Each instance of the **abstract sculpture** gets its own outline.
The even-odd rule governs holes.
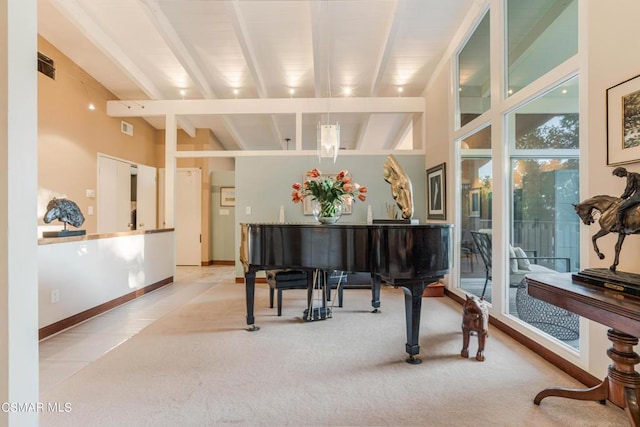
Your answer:
[[[413,214],[413,206],[412,185],[410,180],[397,160],[393,155],[389,155],[386,160],[383,167],[383,179],[391,185],[391,191],[393,198],[400,209],[402,213],[402,218],[407,219],[411,219]]]
[[[47,211],[42,219],[47,224],[56,219],[64,223],[64,230],[60,232],[47,232],[43,233],[43,237],[56,237],[82,234],[86,234],[84,230],[71,231],[67,230],[67,223],[75,227],[79,227],[83,224],[85,219],[80,209],[76,203],[70,200],[64,198],[60,199],[54,197],[47,205]]]

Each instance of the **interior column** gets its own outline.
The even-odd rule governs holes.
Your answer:
[[[37,0],[0,0],[0,402],[3,406],[0,412],[0,426],[38,426],[38,411],[14,410],[9,405],[13,403],[37,404],[39,391],[38,328],[37,320],[38,304],[37,248],[37,8]]]

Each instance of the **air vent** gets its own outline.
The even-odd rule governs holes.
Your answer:
[[[54,60],[38,52],[38,61],[37,63],[38,67],[38,71],[42,73],[48,77],[55,80],[55,65]]]
[[[121,132],[130,136],[133,136],[133,125],[127,122],[123,121],[121,121]]]

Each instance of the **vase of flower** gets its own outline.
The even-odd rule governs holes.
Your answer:
[[[306,173],[306,177],[304,183],[295,183],[292,185],[293,191],[291,196],[294,203],[301,203],[307,197],[311,198],[312,204],[312,212],[316,220],[324,224],[332,224],[338,221],[342,214],[345,205],[351,205],[357,199],[362,201],[366,200],[367,187],[355,183],[347,170],[343,170],[334,176],[332,175],[323,175],[316,167]]]
[[[312,203],[312,211],[315,219],[323,224],[334,224],[340,219],[342,215],[343,205],[341,201],[327,201],[321,202],[315,199]]]

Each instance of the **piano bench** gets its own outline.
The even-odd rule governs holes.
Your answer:
[[[266,270],[266,280],[270,287],[269,293],[270,301],[270,308],[273,308],[274,298],[274,291],[277,291],[277,315],[281,317],[282,309],[282,291],[290,289],[308,289],[310,277],[308,278],[307,272],[303,270]]]

